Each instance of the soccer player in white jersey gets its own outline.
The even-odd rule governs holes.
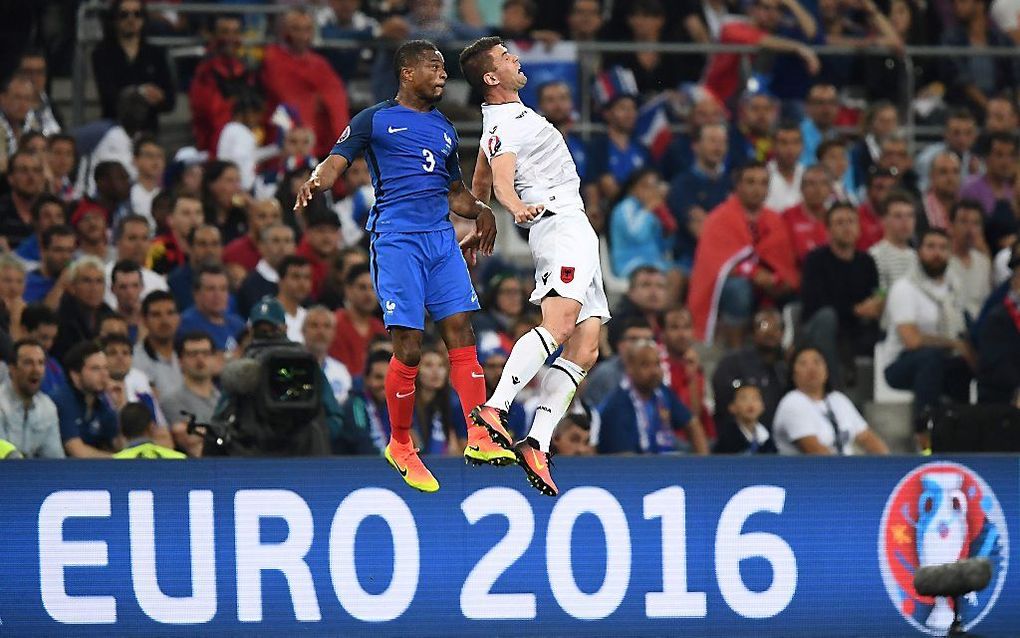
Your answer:
[[[482,137],[473,179],[473,194],[486,203],[492,192],[520,226],[530,228],[529,242],[536,268],[536,288],[530,300],[542,307],[542,324],[521,337],[513,348],[493,395],[471,413],[474,422],[487,428],[494,442],[514,451],[531,484],[544,494],[554,496],[559,492],[549,472],[549,448],[554,429],[568,407],[579,384],[597,360],[600,328],[610,317],[599,259],[599,241],[585,213],[576,167],[560,132],[548,121],[521,102],[518,92],[527,82],[517,56],[510,54],[499,37],[485,37],[471,44],[460,54],[460,64],[467,81],[484,96]],[[515,443],[507,430],[507,411],[513,399],[534,377],[561,343],[565,348],[542,378],[538,409],[528,436]]]

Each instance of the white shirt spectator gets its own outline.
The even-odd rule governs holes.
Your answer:
[[[352,386],[352,377],[346,366],[339,361],[327,355],[323,364],[323,371],[338,402],[342,404],[347,400],[349,392]]]
[[[973,319],[977,318],[984,303],[991,292],[991,261],[985,254],[973,249],[970,252],[970,266],[965,266],[962,261],[955,255],[950,256],[947,275],[960,283],[960,300],[964,309]]]
[[[285,312],[285,317],[287,329],[287,337],[292,341],[303,344],[304,338],[302,329],[307,313],[306,309],[299,306],[294,316]]]
[[[780,173],[775,160],[767,164],[769,175],[769,193],[765,203],[765,207],[775,212],[782,212],[802,202],[801,183],[804,171],[804,165],[797,163],[792,181],[788,182]]]
[[[124,378],[124,388],[126,400],[130,402],[142,402],[153,410],[157,425],[167,427],[167,422],[146,374],[137,368],[132,367]]]
[[[868,250],[875,262],[879,275],[879,284],[881,289],[888,291],[896,281],[912,270],[917,263],[917,255],[915,250],[909,246],[901,248],[894,245],[886,239],[882,239]]]
[[[1012,272],[1008,265],[1012,255],[1012,247],[1007,247],[1000,250],[994,257],[993,264],[994,286],[997,287],[1004,283],[1011,278]]]
[[[853,443],[860,434],[868,429],[864,419],[848,397],[839,391],[830,392],[822,401],[813,400],[800,390],[794,389],[786,394],[778,405],[773,424],[773,434],[778,453],[785,455],[798,455],[802,453],[794,442],[804,437],[815,436],[822,445],[837,453],[836,438],[836,428],[838,427],[842,444],[843,454],[854,455]]]
[[[914,324],[922,334],[937,334],[940,308],[934,300],[920,290],[910,278],[904,277],[895,282],[889,292],[885,309],[885,315],[888,325],[886,343],[889,361],[894,361],[904,348],[897,326],[907,324]],[[942,283],[932,287],[941,293],[949,293],[949,282],[945,278]]]
[[[217,159],[232,161],[237,165],[240,173],[242,188],[250,193],[255,183],[257,164],[262,161],[279,153],[279,149],[276,145],[258,147],[255,136],[249,128],[239,122],[231,121],[223,128],[217,145]]]
[[[161,191],[161,188],[157,187],[151,190],[146,189],[141,183],[137,182],[131,186],[130,196],[130,200],[132,211],[137,214],[144,216],[149,221],[150,229],[154,231],[156,227],[156,223],[151,214],[151,208],[153,200]]]
[[[58,415],[56,406],[46,394],[39,392],[34,396],[27,410],[21,398],[14,389],[12,383],[6,381],[0,385],[0,437],[13,445],[25,458],[64,458],[65,454],[60,435]]]
[[[168,291],[168,286],[166,278],[143,266],[141,267],[142,283],[142,291],[140,297],[143,300],[151,292],[157,290]],[[116,260],[114,259],[107,262],[105,266],[106,291],[104,297],[104,302],[112,308],[116,309],[118,306],[116,298],[112,292],[112,271],[115,265]]]

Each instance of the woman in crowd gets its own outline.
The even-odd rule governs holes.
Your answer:
[[[633,173],[623,187],[624,196],[613,209],[610,216],[610,253],[613,272],[617,277],[626,278],[637,268],[643,266],[652,266],[665,272],[675,270],[670,256],[677,224],[665,202],[666,189],[654,168],[643,168]]]
[[[240,173],[236,165],[229,161],[215,160],[207,163],[205,167],[202,186],[203,204],[206,223],[220,227],[224,246],[247,232],[247,217],[245,207],[247,196],[242,192]]]
[[[421,441],[420,446],[423,453],[434,455],[462,455],[467,438],[466,425],[458,398],[450,388],[448,360],[445,354],[433,347],[423,347],[416,384],[415,414]]]

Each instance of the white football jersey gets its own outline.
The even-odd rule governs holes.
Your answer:
[[[520,102],[512,102],[502,104],[482,105],[483,129],[480,145],[489,161],[505,153],[516,154],[514,186],[517,195],[526,205],[542,205],[558,214],[584,214],[583,201],[580,194],[580,181],[576,167],[561,133],[545,118]]]

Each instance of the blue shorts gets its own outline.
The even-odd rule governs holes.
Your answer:
[[[372,277],[386,327],[403,327],[424,330],[426,309],[433,321],[438,322],[455,314],[480,310],[478,297],[472,285],[468,269],[452,228],[418,233],[389,232],[385,233],[373,233],[370,250]]]

